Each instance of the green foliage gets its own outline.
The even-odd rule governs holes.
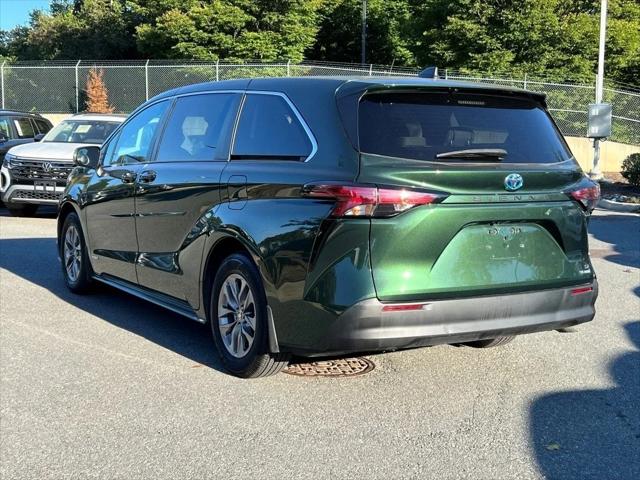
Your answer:
[[[30,25],[16,28],[10,32],[0,32],[0,56],[24,60],[161,58],[215,60],[243,60],[250,59],[299,61],[305,58],[331,61],[360,62],[362,0],[52,0],[49,13],[33,11]],[[597,60],[600,0],[368,0],[367,62],[400,66],[433,65],[462,71],[551,77],[557,80],[593,81]],[[636,0],[610,0],[607,39],[606,74],[608,79],[637,85],[640,72],[640,2]]]
[[[622,176],[628,180],[630,184],[640,187],[640,153],[635,153],[628,156],[623,162],[621,172]]]
[[[408,0],[368,0],[367,27],[367,53],[366,62],[377,64],[415,66],[414,54],[409,50],[409,32],[407,28],[411,21],[411,9]],[[359,62],[361,58],[361,28],[362,0],[326,0],[320,10],[320,27],[315,44],[307,53],[309,58],[338,62]]]

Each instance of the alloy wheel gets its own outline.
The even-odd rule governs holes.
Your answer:
[[[224,346],[231,355],[237,358],[243,358],[254,344],[256,323],[256,307],[252,290],[249,284],[241,275],[234,273],[228,276],[222,284],[218,297],[218,326]]]
[[[69,280],[74,283],[78,280],[80,273],[82,258],[82,249],[79,232],[74,225],[70,225],[66,231],[63,248],[65,269]]]

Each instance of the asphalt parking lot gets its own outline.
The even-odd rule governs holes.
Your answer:
[[[72,295],[64,287],[55,251],[55,212],[32,219],[11,218],[0,209],[0,475],[1,479],[88,478],[122,479],[285,478],[459,478],[482,479],[525,478],[640,479],[640,216],[597,211],[591,223],[591,251],[601,287],[596,320],[565,333],[549,332],[521,337],[503,348],[483,350],[444,346],[371,356],[377,367],[373,372],[354,378],[305,378],[283,374],[255,381],[241,381],[222,372],[206,328],[142,301],[105,287],[89,297]]]

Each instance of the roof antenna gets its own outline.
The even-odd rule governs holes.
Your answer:
[[[438,77],[438,68],[435,66],[430,66],[421,71],[418,75],[418,77],[422,78],[437,79]]]

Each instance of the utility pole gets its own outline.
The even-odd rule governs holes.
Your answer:
[[[606,34],[607,14],[607,0],[601,0],[600,29],[598,65],[598,70],[596,80],[596,99],[595,97],[596,104],[601,104],[603,99],[604,71]],[[600,157],[600,139],[596,138],[594,140],[594,154],[593,165],[589,176],[594,179],[598,179],[602,176],[599,163]]]
[[[366,63],[366,47],[367,25],[367,0],[362,0],[361,37],[361,63],[364,64]]]

